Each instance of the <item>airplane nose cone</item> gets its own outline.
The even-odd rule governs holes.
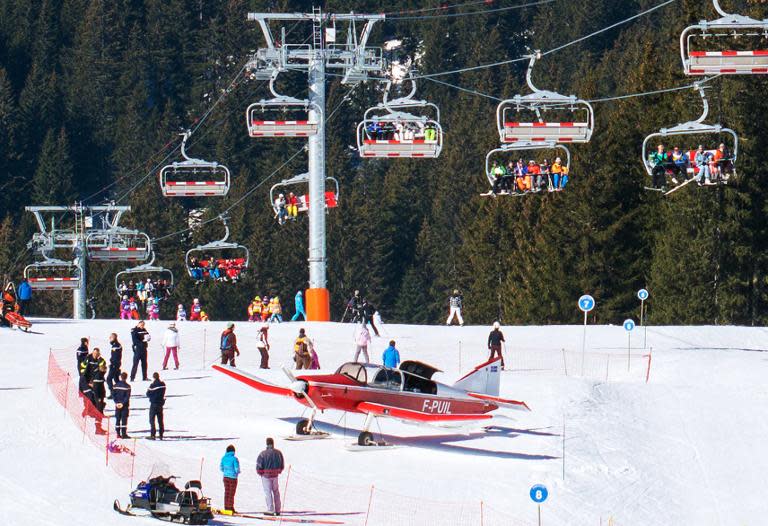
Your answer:
[[[291,383],[290,388],[295,394],[300,395],[306,394],[307,384],[304,380],[298,380]]]

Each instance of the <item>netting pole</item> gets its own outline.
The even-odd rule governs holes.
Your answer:
[[[587,311],[584,311],[584,317],[583,332],[582,345],[581,376],[584,377],[584,367],[585,355],[586,341],[587,319],[587,315],[588,317]]]
[[[562,474],[563,482],[565,479],[565,446],[566,424],[566,416],[563,412],[563,420],[562,443]]]
[[[646,375],[646,383],[648,383],[649,379],[651,365],[652,351],[652,347],[651,347],[647,356],[648,358],[647,370]]]
[[[87,424],[87,420],[88,416],[86,414],[82,419],[82,428],[83,432],[82,439],[82,443],[86,442],[85,441],[86,429]]]
[[[568,376],[567,365],[566,356],[566,352],[564,348],[562,350],[563,363],[564,369],[564,373],[566,377]]]
[[[484,526],[484,505],[482,499],[480,502],[480,526]]]
[[[627,371],[629,374],[630,370],[631,348],[631,331],[627,331],[628,337],[628,344],[627,365]]]
[[[107,417],[107,427],[105,439],[105,450],[106,462],[106,466],[109,466],[109,441],[110,431],[111,419]]]
[[[204,457],[201,457],[200,468],[199,481],[202,482],[202,477],[204,461]]]
[[[459,372],[461,372],[462,368],[462,343],[460,339],[459,341]]]
[[[606,383],[608,382],[609,374],[609,369],[610,355],[607,355],[606,366],[606,374],[605,379]]]
[[[286,501],[287,493],[290,477],[291,469],[291,465],[289,465],[287,471],[286,480],[282,497],[281,501],[282,505],[282,508],[285,509],[285,505]],[[283,524],[283,517],[281,514],[279,524]]]
[[[203,370],[205,369],[206,361],[206,357],[207,337],[207,328],[204,328],[203,350],[202,368]]]
[[[374,492],[374,485],[371,485],[370,493],[369,496],[369,500],[367,509],[364,524],[364,526],[367,526],[372,505],[372,503]]]
[[[65,419],[67,415],[68,397],[69,390],[68,390],[70,378],[70,374],[68,372],[67,374],[65,387],[64,396],[64,411]]]
[[[133,483],[132,483],[134,475],[135,459],[136,459],[137,451],[136,447],[137,439],[133,437],[133,453],[131,459],[132,460],[131,465],[130,485],[131,489],[133,487]]]

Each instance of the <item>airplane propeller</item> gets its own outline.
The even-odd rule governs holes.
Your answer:
[[[313,410],[317,410],[317,406],[308,394],[308,383],[304,380],[297,380],[290,370],[283,366],[282,365],[281,369],[291,382],[290,386],[289,388],[298,396],[303,396],[308,402],[310,406]]]

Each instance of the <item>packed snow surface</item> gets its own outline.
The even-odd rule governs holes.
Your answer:
[[[493,522],[494,512],[508,518],[507,524],[536,524],[537,510],[528,493],[533,483],[546,484],[550,498],[541,506],[542,524],[695,525],[765,524],[768,504],[764,491],[768,481],[768,353],[768,332],[761,328],[721,327],[649,327],[644,348],[642,327],[633,332],[629,357],[627,333],[619,326],[590,326],[586,336],[586,354],[581,358],[583,332],[580,326],[504,327],[508,370],[502,374],[501,396],[527,402],[531,413],[508,412],[490,429],[451,430],[419,427],[381,418],[371,429],[402,448],[359,453],[347,451],[343,445],[354,442],[365,417],[328,411],[317,418],[319,427],[332,433],[331,439],[306,442],[287,441],[304,409],[293,400],[260,393],[211,369],[224,322],[181,323],[181,369],[161,372],[167,382],[166,433],[182,439],[140,443],[168,461],[170,469],[186,479],[202,476],[204,491],[221,507],[223,491],[217,463],[229,443],[235,444],[243,469],[235,507],[247,512],[265,509],[254,462],[267,436],[273,436],[292,469],[284,508],[356,525],[368,511],[371,524],[415,524],[414,516],[434,511],[435,524],[477,524],[482,500],[485,525]],[[50,348],[64,358],[61,365],[74,373],[75,351],[81,336],[89,336],[93,346],[108,349],[108,334],[115,331],[125,346],[124,368],[131,363],[130,332],[133,322],[109,320],[82,321],[37,319],[31,334],[0,328],[0,350],[5,360],[0,372],[0,525],[153,524],[153,519],[118,516],[111,508],[115,497],[126,503],[131,482],[105,466],[104,449],[89,443],[46,388],[46,370]],[[485,358],[488,327],[451,327],[386,325],[371,347],[372,361],[378,362],[390,338],[395,340],[403,358],[428,362],[442,370],[434,379],[450,384]],[[237,366],[277,384],[289,384],[279,365],[291,365],[292,342],[301,326],[315,342],[324,373],[353,358],[353,324],[284,323],[270,326],[271,370],[258,370],[257,325],[240,322],[236,326],[241,352]],[[128,434],[146,438],[148,428],[144,382],[135,381]],[[150,373],[161,368],[160,342],[168,321],[146,323],[152,337],[149,352]],[[218,524],[258,522],[252,519],[218,517]],[[354,506],[358,514],[332,514]],[[648,384],[647,354],[653,350]],[[364,506],[373,493],[372,510]],[[132,483],[147,475],[137,472]]]

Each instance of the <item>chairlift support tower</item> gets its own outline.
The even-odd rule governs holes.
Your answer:
[[[308,76],[308,122],[317,123],[317,132],[308,136],[309,178],[309,287],[306,294],[308,319],[312,321],[330,321],[330,300],[328,291],[326,269],[325,176],[326,68],[342,72],[342,83],[352,85],[368,79],[368,73],[380,73],[385,68],[381,50],[366,46],[375,22],[385,19],[385,15],[347,14],[336,14],[324,13],[317,7],[312,13],[248,13],[247,20],[258,22],[268,47],[258,49],[248,66],[254,78],[272,79],[275,73],[290,70],[306,71]],[[270,22],[303,22],[312,22],[312,44],[289,44],[283,27],[279,43],[274,40],[270,27]],[[323,33],[325,26],[330,23],[335,32],[336,23],[348,23],[346,43],[325,46]],[[357,24],[364,24],[359,36],[356,29]]]
[[[119,224],[122,214],[131,210],[130,206],[103,205],[93,206],[86,206],[79,204],[68,206],[29,206],[24,208],[35,216],[39,231],[27,245],[41,253],[47,262],[60,263],[64,262],[47,257],[47,253],[58,249],[71,250],[73,255],[72,265],[79,269],[79,275],[78,286],[73,289],[49,288],[42,290],[73,290],[73,318],[78,320],[87,319],[86,311],[87,257],[86,240],[90,234],[106,234],[120,230]],[[55,220],[52,216],[50,225],[46,225],[45,214],[74,214],[74,228],[65,230],[57,229]],[[86,223],[86,217],[91,217],[95,214],[103,214],[103,229]]]

